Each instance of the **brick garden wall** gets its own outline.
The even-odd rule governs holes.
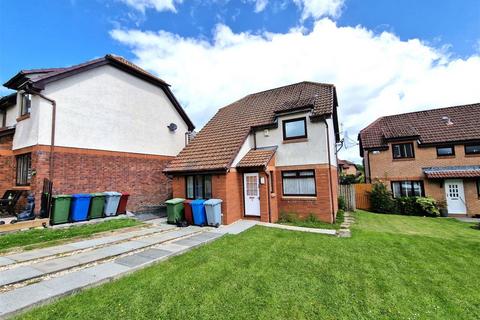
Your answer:
[[[88,193],[110,191],[127,192],[131,194],[127,209],[133,211],[140,209],[145,206],[159,205],[172,196],[171,180],[164,175],[162,171],[167,165],[171,158],[166,156],[144,155],[139,154],[56,147],[55,151],[54,164],[54,194]],[[49,179],[49,148],[40,146],[32,150],[32,169],[36,171],[36,175],[32,178],[31,189],[35,194],[39,209],[44,177]]]

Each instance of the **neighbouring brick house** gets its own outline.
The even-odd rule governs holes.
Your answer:
[[[347,160],[344,160],[338,159],[338,169],[340,174],[345,175],[357,175],[357,169],[356,164]]]
[[[167,83],[120,57],[111,55],[70,67],[62,68],[22,70],[3,85],[17,92],[0,99],[0,194],[9,189],[25,190],[35,194],[38,208],[44,178],[53,178],[54,193],[97,192],[111,190],[131,193],[128,210],[136,210],[146,206],[161,204],[172,195],[171,182],[162,172],[166,165],[185,145],[186,135],[194,126],[170,90]]]
[[[275,222],[281,213],[294,213],[303,218],[311,214],[324,221],[333,222],[337,211],[337,182],[336,143],[339,139],[338,130],[336,89],[333,85],[309,82],[299,83],[251,94],[221,109],[217,113],[169,165],[164,172],[173,177],[173,197],[192,198],[222,198],[223,223],[229,224],[243,218]]]
[[[467,215],[471,216],[480,214],[480,126],[478,122],[480,118],[480,104],[472,104],[383,117],[378,119],[359,133],[360,153],[364,160],[366,182],[380,180],[385,181],[395,197],[404,196],[430,196],[438,200],[446,200],[449,214]]]

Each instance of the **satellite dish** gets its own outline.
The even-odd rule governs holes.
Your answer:
[[[177,126],[175,123],[171,123],[167,126],[168,128],[171,132],[172,132],[176,131],[178,127]]]

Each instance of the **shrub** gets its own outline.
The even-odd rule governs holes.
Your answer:
[[[417,197],[416,202],[420,207],[424,213],[429,216],[436,217],[440,216],[440,211],[435,200],[436,199],[434,199],[430,197]]]
[[[346,202],[344,197],[343,196],[339,196],[338,199],[338,206],[339,210],[346,210]]]
[[[420,213],[421,209],[417,203],[417,201],[416,203],[417,197],[401,197],[395,199],[395,209],[394,211],[399,214],[406,215],[421,215]]]
[[[373,185],[372,189],[369,193],[372,211],[379,213],[394,213],[395,209],[395,201],[393,200],[391,192],[389,192],[386,186],[381,182],[377,182]]]
[[[282,223],[293,223],[298,221],[298,218],[296,214],[292,213],[288,213],[284,211],[281,211],[280,214],[279,222]]]

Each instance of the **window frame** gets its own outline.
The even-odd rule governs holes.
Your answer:
[[[0,128],[4,128],[6,127],[6,123],[7,111],[8,110],[4,109],[0,111],[0,113],[2,117],[1,125]]]
[[[472,144],[466,144],[464,145],[464,149],[465,155],[480,155],[480,151],[478,152],[467,152],[467,147],[476,146],[480,146],[480,143],[474,143]]]
[[[290,140],[301,139],[306,138],[308,137],[307,126],[307,118],[305,117],[298,117],[300,118],[287,119],[282,121],[283,140],[285,141]],[[298,121],[303,121],[304,127],[304,133],[303,135],[287,137],[286,132],[286,124],[293,122],[297,122]]]
[[[479,177],[476,181],[477,191],[477,196],[480,200],[480,179]]]
[[[405,159],[414,159],[415,157],[415,153],[414,146],[413,142],[409,142],[407,143],[398,143],[392,144],[392,157],[394,160]],[[407,156],[403,157],[395,157],[395,146],[402,146],[404,145],[410,145],[411,147],[412,155],[411,157]]]
[[[425,197],[425,195],[424,182],[421,180],[403,180],[399,181],[391,181],[391,186],[392,194],[393,198],[407,197]],[[420,195],[418,196],[417,195],[409,196],[403,195],[402,188],[404,182],[409,182],[412,191],[413,193],[414,187],[413,183],[417,183],[417,181],[420,185]],[[400,197],[395,197],[394,188],[394,183],[399,183],[400,185]]]
[[[22,93],[22,96],[20,110],[20,116],[24,116],[30,114],[31,110],[32,100],[32,95],[27,93]],[[25,102],[28,101],[28,103]],[[28,105],[27,107],[25,106]],[[27,98],[28,96],[28,100]]]
[[[316,174],[314,169],[307,169],[303,170],[289,170],[281,171],[282,185],[282,195],[284,196],[301,197],[316,197],[317,195],[316,178]],[[289,194],[285,193],[284,186],[284,179],[310,179],[313,178],[314,184],[314,190],[315,190],[314,194]],[[314,176],[300,176],[300,172],[312,172]],[[287,173],[294,173],[297,175],[294,177],[287,177],[283,176]]]
[[[26,153],[24,154],[16,155],[15,157],[16,173],[15,182],[16,186],[30,186],[31,182],[32,174],[32,166],[31,153]],[[22,163],[22,166],[20,166],[20,161],[25,161],[26,158],[27,164]],[[23,174],[27,175],[25,177],[21,177],[19,176]],[[20,168],[23,168],[22,173],[20,169]],[[26,165],[26,168],[22,167]]]
[[[436,147],[436,151],[437,157],[444,157],[455,156],[455,146],[453,145],[445,145],[443,146],[438,146]],[[442,148],[451,148],[452,152],[452,153],[447,155],[443,155],[439,154],[439,149],[441,149]]]
[[[269,174],[270,193],[273,194],[275,193],[274,176],[274,171],[270,171]]]
[[[201,175],[186,175],[185,178],[185,195],[186,199],[211,199],[213,196],[213,175],[203,174]],[[197,187],[196,185],[197,179],[201,179],[202,183],[202,197],[200,198],[197,197]],[[192,176],[193,184],[193,197],[189,197],[188,186],[188,178]],[[209,197],[206,197],[207,193],[206,182],[205,184],[207,176],[208,178],[209,176],[210,184]]]

